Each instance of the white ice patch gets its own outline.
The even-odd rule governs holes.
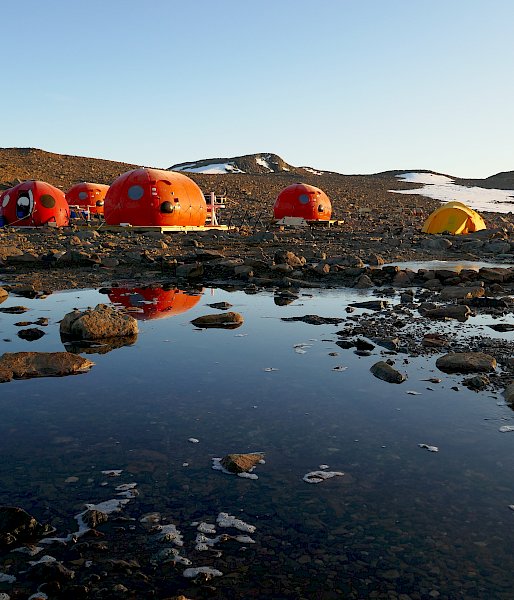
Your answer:
[[[212,163],[207,165],[201,166],[196,166],[195,167],[196,163],[192,163],[185,165],[181,166],[174,169],[176,171],[182,171],[199,173],[210,174],[242,173],[245,173],[238,168],[232,163]]]
[[[393,193],[422,195],[442,202],[459,201],[464,203],[476,211],[485,211],[505,213],[514,211],[514,190],[504,190],[462,186],[454,183],[454,180],[445,176],[425,173],[407,173],[396,176],[401,180],[424,185],[420,188],[405,190],[388,190]]]
[[[16,581],[16,577],[14,576],[3,573],[0,572],[0,583],[13,583]]]
[[[26,600],[48,600],[48,596],[45,593],[41,592],[37,592],[33,594]]]
[[[514,426],[502,426],[499,428],[499,432],[510,432],[514,431]]]
[[[303,169],[315,175],[323,175],[323,172],[319,171],[316,170],[308,167],[303,167]]]
[[[320,483],[325,480],[332,478],[336,476],[343,476],[344,474],[343,472],[321,470],[315,471],[310,472],[303,476],[303,481],[312,484],[316,484]]]
[[[116,470],[110,469],[112,470],[105,470],[101,471],[102,474],[111,477],[118,477],[122,474],[123,470]]]
[[[225,528],[232,527],[244,532],[249,533],[255,533],[256,527],[248,524],[241,520],[224,512],[220,512],[217,518],[217,523],[219,527],[223,527]]]
[[[267,161],[263,158],[262,157],[258,157],[257,159],[256,157],[256,163],[261,166],[268,169],[269,171],[273,172],[273,170],[269,165]]]
[[[438,452],[439,450],[439,448],[435,446],[429,445],[424,443],[420,443],[419,445],[418,443],[418,447],[428,450],[430,452]]]
[[[2,592],[0,592],[0,600],[10,600],[10,596],[6,593]]]
[[[216,569],[209,567],[204,566],[204,567],[189,568],[184,570],[183,576],[187,578],[194,578],[201,574],[205,574],[213,577],[218,576],[223,576],[222,572]]]
[[[195,438],[192,438],[192,437],[188,439],[189,442],[194,444],[199,443],[199,439]]]

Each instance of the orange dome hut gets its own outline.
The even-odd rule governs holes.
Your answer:
[[[69,224],[70,211],[63,192],[54,186],[42,181],[29,180],[21,183],[3,192],[0,198],[0,222],[5,225],[28,226],[40,226],[52,223],[59,227],[65,226]]]
[[[274,207],[274,219],[280,219],[287,217],[295,217],[302,218],[308,221],[326,221],[330,220],[332,211],[331,203],[327,195],[320,189],[310,185],[301,183],[297,183],[289,186],[281,191],[276,200]]]
[[[104,201],[109,187],[108,185],[84,182],[82,182],[71,187],[65,195],[67,201],[70,206],[77,206],[81,209],[89,209],[90,214],[103,214],[104,210]]]
[[[203,193],[196,183],[186,176],[176,172],[145,168],[141,168],[124,173],[113,182],[108,191],[105,199],[104,210],[105,219],[108,224],[117,225],[126,223],[137,226],[204,226],[207,214],[207,208]]]
[[[125,308],[137,319],[142,320],[159,319],[177,315],[186,312],[195,306],[201,298],[201,294],[191,294],[179,289],[168,289],[148,287],[149,288],[125,288],[121,287],[111,289],[108,295],[111,302]]]

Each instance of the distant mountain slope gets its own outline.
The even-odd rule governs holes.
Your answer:
[[[318,175],[325,173],[308,167],[295,167],[287,163],[278,155],[271,153],[258,153],[228,158],[217,158],[203,159],[191,162],[179,163],[170,167],[169,170],[194,173],[213,174],[234,174],[265,175],[274,173],[295,174],[304,175],[307,173]]]

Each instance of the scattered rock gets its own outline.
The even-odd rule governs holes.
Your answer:
[[[207,304],[210,308],[221,310],[227,310],[232,307],[232,304],[231,304],[227,302],[219,302],[215,303]]]
[[[232,473],[250,472],[257,464],[263,460],[264,456],[262,453],[250,453],[246,454],[229,454],[222,458],[220,462],[221,466],[226,470]]]
[[[331,324],[336,325],[344,321],[344,318],[327,317],[323,317],[316,315],[303,315],[305,316],[293,317],[285,317],[281,318],[282,321],[291,322],[301,321],[302,322],[313,325],[318,325]]]
[[[463,380],[462,384],[470,389],[477,391],[484,389],[490,384],[490,379],[485,375],[477,375],[470,378]]]
[[[206,315],[196,318],[190,322],[195,326],[201,328],[215,328],[234,329],[240,327],[244,322],[242,315],[236,312],[226,312],[226,313]]]
[[[36,519],[21,508],[9,506],[0,506],[0,547],[8,547],[14,544],[21,544],[35,540],[51,533],[55,530],[50,526],[39,523]]]
[[[379,361],[373,365],[370,369],[371,373],[376,377],[387,382],[392,383],[400,384],[406,380],[406,376],[398,371],[388,363],[384,361]]]
[[[39,339],[45,335],[45,332],[40,329],[36,328],[28,328],[30,329],[25,329],[18,331],[17,336],[24,340],[30,341],[34,341]]]
[[[436,365],[441,371],[449,373],[458,372],[462,373],[483,372],[490,372],[495,370],[497,364],[496,360],[493,356],[479,352],[464,352],[462,353],[449,353],[437,359]]]
[[[432,309],[421,311],[424,316],[433,320],[446,319],[455,319],[461,322],[466,321],[472,313],[470,309],[467,305],[450,305],[448,306],[440,307]]]
[[[30,310],[26,307],[22,306],[12,306],[14,307],[10,307],[0,308],[0,312],[2,313],[13,314],[22,314]]]

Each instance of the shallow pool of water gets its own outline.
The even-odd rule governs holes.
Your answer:
[[[349,303],[370,298],[369,292],[353,290],[309,291],[287,306],[276,305],[273,294],[249,294],[208,289],[171,298],[127,288],[110,297],[93,290],[58,293],[37,301],[11,297],[1,306],[24,305],[30,310],[22,315],[0,314],[0,335],[3,351],[63,351],[57,323],[68,311],[111,301],[130,307],[140,319],[140,333],[135,344],[88,357],[97,363],[87,375],[18,381],[0,385],[0,503],[21,506],[41,520],[51,522],[61,535],[74,531],[74,517],[86,503],[112,499],[115,485],[136,481],[140,495],[127,504],[123,513],[136,519],[150,511],[159,511],[187,534],[183,552],[195,565],[208,564],[230,575],[216,580],[216,598],[367,598],[372,592],[404,594],[417,598],[473,598],[510,598],[513,568],[514,502],[514,434],[498,432],[499,425],[514,424],[513,413],[496,394],[451,389],[462,379],[436,370],[434,359],[396,357],[396,367],[409,376],[403,385],[391,385],[374,378],[368,368],[381,357],[378,347],[370,357],[360,357],[335,345],[340,326],[284,322],[280,318],[310,314],[346,318],[345,308]],[[222,510],[256,525],[255,544],[245,550],[229,548],[217,558],[194,552],[192,521],[212,520]],[[264,451],[267,462],[256,469],[259,480],[240,479],[211,469],[212,458],[232,452]],[[189,321],[214,310],[205,305],[226,300],[245,317],[244,325],[234,330],[196,330]],[[33,342],[19,340],[14,322],[50,318],[45,337]],[[305,484],[301,477],[323,465],[345,474],[316,485]],[[195,588],[181,577],[180,569],[166,576],[167,589],[195,597]],[[124,471],[114,481],[101,473],[110,468]],[[141,557],[147,551],[140,545],[127,551]],[[430,453],[417,444],[437,445],[439,452]],[[433,376],[443,379],[438,385],[423,381]]]
[[[447,261],[441,260],[431,260],[427,261],[404,261],[389,263],[383,266],[395,265],[403,269],[409,269],[417,272],[420,269],[430,270],[443,269],[453,270],[459,272],[463,269],[472,269],[477,271],[482,268],[507,268],[513,265],[509,263],[505,263],[478,261],[456,260],[451,260]]]

